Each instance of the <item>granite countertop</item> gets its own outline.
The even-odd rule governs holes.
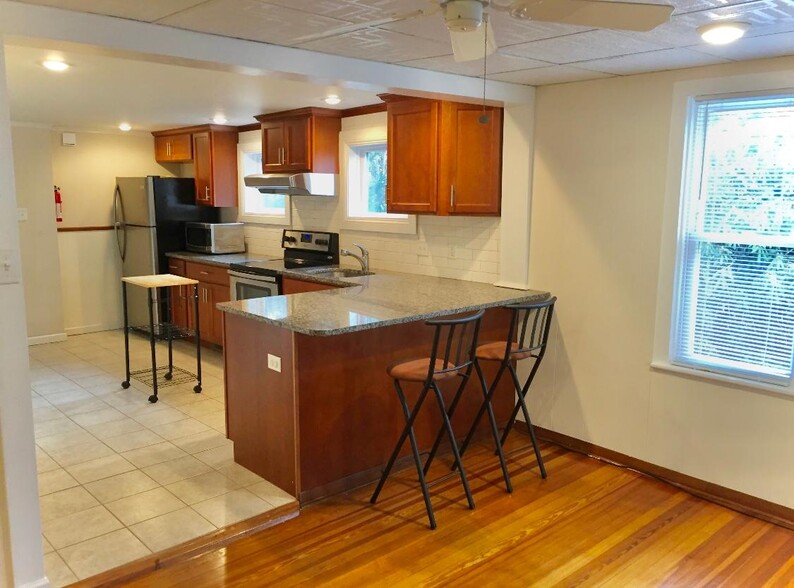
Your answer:
[[[237,301],[218,304],[217,308],[225,312],[278,326],[296,332],[309,335],[329,336],[415,321],[513,303],[544,300],[549,296],[548,292],[533,290],[519,290],[503,288],[487,284],[419,275],[379,271],[373,275],[347,278],[329,278],[312,274],[303,270],[288,270],[282,275],[341,286],[337,289]]]
[[[184,260],[191,262],[200,263],[228,268],[230,264],[251,261],[264,261],[272,259],[274,256],[265,256],[246,253],[220,254],[210,254],[194,252],[181,251],[165,253],[167,257]]]

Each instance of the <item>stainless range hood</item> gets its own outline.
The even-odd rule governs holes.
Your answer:
[[[303,173],[291,175],[269,174],[246,175],[244,179],[245,186],[257,188],[262,193],[268,194],[305,195],[332,197],[336,195],[336,185],[337,175],[328,173]]]

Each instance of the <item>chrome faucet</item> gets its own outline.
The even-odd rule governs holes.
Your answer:
[[[353,245],[361,250],[361,256],[346,249],[342,249],[340,252],[340,255],[345,256],[350,256],[358,260],[361,265],[362,272],[367,273],[369,272],[369,252],[366,248],[359,244],[353,243]]]

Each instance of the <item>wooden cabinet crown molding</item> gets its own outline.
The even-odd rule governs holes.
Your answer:
[[[237,126],[210,124],[205,125],[198,125],[154,131],[150,132],[154,137],[184,134],[190,133],[210,131],[231,131],[238,132]]]
[[[303,108],[257,115],[254,117],[260,122],[278,121],[289,118],[323,117],[341,118],[343,111],[338,109],[333,109],[318,107],[305,107]]]

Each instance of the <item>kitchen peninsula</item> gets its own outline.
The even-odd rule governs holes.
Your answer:
[[[303,504],[377,479],[405,423],[386,367],[402,359],[428,356],[433,331],[423,323],[427,319],[486,308],[479,341],[503,339],[510,313],[501,308],[504,304],[542,300],[549,296],[548,292],[514,290],[458,280],[385,272],[374,275],[337,279],[313,275],[309,269],[285,272],[283,277],[324,284],[332,289],[219,304],[218,308],[225,313],[224,334],[225,381],[228,435],[234,442],[235,460],[298,498]],[[466,431],[483,398],[475,377],[466,391],[452,422],[457,431]],[[414,424],[420,447],[428,448],[442,423],[436,406],[428,405]],[[499,422],[505,422],[513,405],[513,392],[506,381],[504,391],[495,395],[494,408]],[[414,399],[418,389],[408,387],[405,392]],[[486,370],[486,377],[492,378],[494,373]]]

